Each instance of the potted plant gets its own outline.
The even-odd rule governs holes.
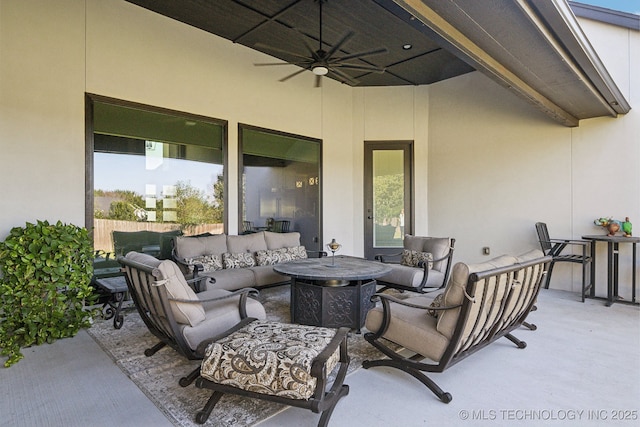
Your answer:
[[[53,225],[45,221],[37,221],[36,225],[28,222],[25,227],[15,227],[0,245],[0,355],[9,357],[4,364],[6,368],[22,359],[21,348],[52,342],[58,338],[73,337],[81,328],[90,326],[91,313],[86,310],[87,303],[94,297],[91,285],[93,255],[92,242],[86,229],[59,221]]]

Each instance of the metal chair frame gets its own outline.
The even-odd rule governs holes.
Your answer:
[[[546,223],[538,222],[535,225],[541,248],[544,253],[553,257],[553,259],[550,264],[549,269],[544,286],[545,290],[549,288],[550,281],[553,269],[556,262],[567,262],[581,264],[582,268],[581,297],[581,301],[584,302],[588,292],[591,290],[594,284],[594,279],[591,274],[591,264],[593,260],[591,252],[591,245],[589,241],[576,239],[550,239]],[[580,254],[568,253],[561,253],[569,247],[581,247]]]
[[[191,349],[182,334],[181,329],[173,314],[169,301],[175,301],[185,303],[193,301],[174,299],[169,297],[165,286],[160,279],[162,275],[158,269],[119,256],[117,261],[122,265],[131,297],[143,321],[151,333],[159,339],[158,343],[144,351],[145,356],[150,357],[165,346],[169,346],[185,357],[190,360],[201,360],[204,355],[199,351],[200,346],[196,349]],[[241,320],[248,318],[246,305],[249,295],[254,295],[258,292],[252,288],[245,288],[220,297],[198,300],[198,303],[221,300],[239,297],[238,308]],[[178,381],[183,388],[190,384],[198,377],[200,366]],[[210,279],[204,276],[196,280]]]

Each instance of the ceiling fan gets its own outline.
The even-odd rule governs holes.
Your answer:
[[[346,42],[356,34],[352,30],[347,33],[326,52],[323,48],[323,20],[322,5],[326,0],[316,0],[319,4],[319,47],[315,51],[304,38],[302,40],[309,53],[309,57],[292,52],[279,49],[259,43],[255,47],[260,47],[297,58],[298,59],[291,62],[279,63],[259,63],[253,65],[260,66],[285,65],[296,65],[303,68],[279,80],[281,83],[308,70],[316,74],[315,87],[321,86],[321,77],[331,73],[344,83],[345,81],[356,85],[358,81],[341,70],[343,69],[370,72],[383,73],[385,68],[370,65],[345,62],[351,60],[363,58],[388,52],[386,48],[380,48],[368,51],[338,56],[334,56]]]

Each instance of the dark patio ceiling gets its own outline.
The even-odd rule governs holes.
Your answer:
[[[628,113],[630,107],[586,39],[567,3],[562,0],[323,0],[322,35],[324,50],[328,50],[351,30],[355,34],[335,54],[341,56],[383,48],[388,52],[348,61],[359,65],[385,68],[385,73],[368,72],[340,69],[352,82],[331,71],[327,76],[352,86],[379,86],[426,85],[477,70],[533,104],[555,120],[567,126],[577,126],[580,119]],[[299,57],[309,55],[305,42],[315,50],[319,48],[319,0],[126,0],[145,8],[262,52],[289,63],[299,61]],[[300,69],[294,65],[282,65],[282,78],[287,77]]]

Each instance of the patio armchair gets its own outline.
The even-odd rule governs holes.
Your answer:
[[[290,220],[275,220],[273,226],[273,232],[284,233],[289,232],[290,226]]]
[[[167,345],[189,360],[202,360],[202,352],[198,350],[200,343],[231,328],[247,318],[262,319],[266,318],[265,310],[261,303],[248,296],[257,294],[256,289],[246,288],[232,292],[221,289],[214,289],[196,294],[184,277],[178,266],[171,260],[159,260],[152,256],[136,252],[130,252],[124,257],[118,257],[118,262],[122,265],[130,294],[141,317],[150,332],[159,339],[158,343],[144,352],[148,358]],[[193,382],[199,374],[199,367],[178,381],[180,385],[185,387]],[[212,280],[204,277],[198,280]]]
[[[256,231],[256,229],[254,227],[253,222],[244,220],[242,222],[242,232],[239,234],[246,234],[255,233]]]
[[[538,222],[535,225],[540,245],[542,250],[545,254],[554,257],[550,264],[548,273],[545,281],[544,288],[548,290],[553,269],[556,262],[567,262],[581,264],[582,268],[581,297],[581,301],[584,302],[587,294],[591,289],[594,281],[590,273],[591,269],[592,258],[590,242],[585,240],[567,239],[550,239],[546,223]],[[570,248],[578,248],[579,253],[563,252]]]
[[[376,260],[390,264],[392,268],[390,272],[378,278],[377,283],[385,289],[391,288],[403,291],[407,290],[421,293],[425,293],[442,288],[446,285],[450,274],[455,243],[455,238],[441,238],[404,235],[403,250],[397,253],[385,255],[375,255]]]

